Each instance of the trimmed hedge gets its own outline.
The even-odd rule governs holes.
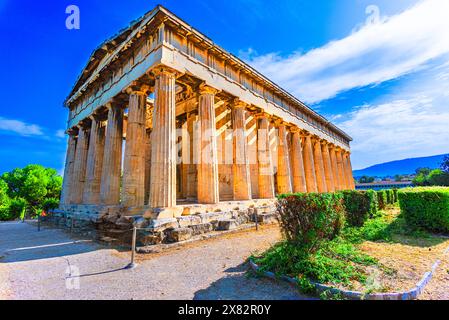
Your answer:
[[[368,190],[366,191],[342,191],[343,198],[343,202],[345,207],[346,215],[346,220],[351,226],[360,227],[370,218],[376,216],[378,209],[378,201],[376,192],[372,190]]]
[[[378,208],[381,210],[385,209],[387,204],[387,195],[386,190],[379,190],[381,191],[377,191],[378,203]]]
[[[413,228],[420,228],[435,232],[449,232],[449,188],[441,187],[420,187],[418,188],[411,188],[403,189],[398,192],[399,202],[401,211],[408,225]]]
[[[385,203],[389,204],[393,204],[394,202],[394,198],[393,191],[390,189],[386,189],[388,190],[385,190],[387,198],[387,202]]]
[[[343,197],[341,193],[325,193],[321,194],[315,193],[300,193],[296,194],[278,195],[277,209],[281,229],[287,240],[306,248],[310,253],[318,249],[321,241],[333,239],[339,234],[344,224],[345,214],[345,209],[343,203]]]
[[[394,189],[392,190],[393,192],[393,200],[395,204],[398,203],[398,189]]]

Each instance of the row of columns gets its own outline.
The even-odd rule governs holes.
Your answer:
[[[61,204],[83,204],[122,205],[127,207],[142,206],[147,201],[152,208],[176,207],[176,167],[177,163],[176,118],[176,74],[170,70],[162,68],[155,71],[155,97],[152,132],[146,128],[146,100],[151,88],[147,86],[131,87],[125,91],[129,94],[128,117],[122,175],[122,147],[124,112],[123,107],[113,103],[107,104],[107,119],[95,114],[78,126],[78,137],[70,131]],[[269,116],[264,113],[254,114],[257,121],[257,157],[259,198],[274,198],[276,193],[274,180],[276,176],[278,193],[302,192],[330,192],[354,187],[349,153],[303,131],[280,121],[274,123],[278,130],[277,173],[273,174],[273,162],[269,131],[271,126]],[[205,204],[219,203],[218,162],[216,135],[215,96],[218,91],[206,85],[201,85],[199,89],[198,121],[199,125],[200,159],[198,166],[197,193],[198,202]],[[233,103],[232,115],[233,129],[233,191],[235,200],[249,200],[252,196],[248,146],[246,134],[246,105],[238,100]]]

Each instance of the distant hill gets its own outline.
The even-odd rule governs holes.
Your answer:
[[[414,158],[395,161],[379,164],[364,169],[358,170],[353,170],[354,177],[367,176],[378,176],[376,177],[394,176],[398,174],[410,174],[414,173],[417,168],[424,167],[428,167],[432,169],[439,168],[441,163],[443,159],[447,154],[439,155],[427,157]]]

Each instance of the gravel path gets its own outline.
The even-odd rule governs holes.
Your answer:
[[[258,232],[250,231],[194,243],[158,254],[137,256],[138,267],[132,270],[122,269],[129,262],[129,252],[122,252],[90,242],[77,241],[63,231],[45,228],[41,232],[37,232],[35,227],[25,223],[0,223],[0,299],[305,299],[293,287],[287,284],[247,276],[245,259],[254,252],[265,249],[278,240],[280,236],[276,227],[264,228]]]

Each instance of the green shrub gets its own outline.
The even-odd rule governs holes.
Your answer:
[[[377,200],[377,195],[375,191],[371,190],[365,191],[342,191],[343,199],[343,203],[345,208],[346,214],[346,220],[349,225],[358,227],[362,226],[367,219],[376,216],[377,212],[378,205]]]
[[[394,202],[394,198],[393,191],[390,189],[386,190],[385,189],[387,201],[385,202],[388,204],[393,204]]]
[[[19,198],[14,199],[12,200],[10,205],[9,210],[11,217],[11,219],[16,219],[18,218],[23,219],[24,217],[27,205],[27,203],[25,199],[19,197]]]
[[[394,189],[392,190],[393,192],[393,200],[395,204],[398,202],[398,189]]]
[[[387,202],[387,195],[385,190],[379,190],[381,191],[377,191],[378,203],[378,207],[380,210],[384,210],[386,208]]]
[[[59,206],[59,199],[53,198],[47,198],[49,199],[45,199],[42,206],[44,211],[47,212],[51,210],[57,209]]]
[[[332,239],[339,234],[344,224],[345,210],[343,204],[342,193],[326,193],[322,194],[312,193],[306,194],[298,193],[300,194],[279,195],[277,205],[277,210],[279,214],[279,220],[281,229],[284,235],[289,242],[293,242],[311,252],[315,251],[323,240],[328,240]]]
[[[409,188],[400,190],[398,194],[401,211],[408,225],[413,228],[420,228],[431,231],[438,232],[449,232],[449,188],[441,187],[418,187],[416,188]]]

